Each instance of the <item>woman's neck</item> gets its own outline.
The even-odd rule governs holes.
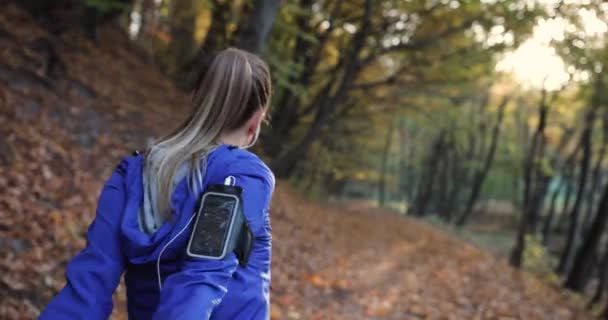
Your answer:
[[[242,143],[245,139],[241,133],[237,132],[233,132],[229,133],[225,133],[219,136],[218,143],[232,145],[236,146],[241,147],[246,144]]]

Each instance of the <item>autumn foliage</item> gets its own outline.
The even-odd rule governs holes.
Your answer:
[[[91,221],[101,185],[122,156],[146,145],[148,139],[166,131],[186,113],[188,97],[165,78],[133,48],[126,36],[111,27],[101,30],[96,41],[87,40],[75,31],[53,38],[15,7],[7,6],[0,13],[0,246],[0,319],[32,319],[64,284],[63,272],[68,261],[85,243],[86,228]],[[318,204],[303,198],[284,181],[279,181],[271,212],[273,231],[272,319],[590,319],[579,303],[561,290],[544,284],[529,274],[512,269],[504,260],[426,224],[360,203],[338,204]],[[124,286],[117,290],[114,319],[126,319]]]

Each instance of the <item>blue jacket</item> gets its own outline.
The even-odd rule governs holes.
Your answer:
[[[156,233],[150,236],[140,230],[137,217],[143,194],[142,179],[143,155],[130,156],[123,159],[104,186],[99,198],[96,217],[88,229],[87,245],[69,264],[66,271],[67,284],[42,312],[39,319],[108,319],[113,308],[112,295],[124,271],[127,294],[129,319],[269,319],[270,262],[271,258],[271,231],[268,209],[275,183],[273,174],[259,158],[246,150],[228,147],[224,145],[209,154],[203,189],[210,184],[221,184],[226,176],[231,175],[237,179],[236,184],[243,188],[243,205],[245,216],[254,235],[254,245],[247,267],[241,267],[233,253],[223,260],[193,259],[187,256],[185,250],[193,223],[164,250],[160,265],[162,281],[162,292],[158,289],[156,266],[156,261],[163,246],[184,228],[195,210],[195,204],[202,194],[193,195],[188,189],[185,177],[177,185],[171,199],[173,219],[165,222]]]

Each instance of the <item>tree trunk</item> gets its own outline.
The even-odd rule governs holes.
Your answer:
[[[551,196],[549,210],[543,224],[542,233],[542,241],[543,245],[547,245],[549,241],[549,236],[551,229],[552,223],[554,219],[557,199],[562,193],[566,187],[566,183],[562,185],[558,186]]]
[[[276,177],[281,178],[287,178],[293,173],[299,161],[305,157],[309,147],[320,137],[321,132],[326,120],[326,116],[321,108],[317,114],[311,125],[303,138],[284,155],[270,163]]]
[[[310,172],[307,176],[308,182],[304,189],[306,193],[311,194],[312,194],[313,189],[317,184],[320,177],[321,169],[321,161],[320,157],[314,157],[311,162],[311,168]]]
[[[256,54],[261,54],[264,48],[271,30],[280,7],[281,1],[279,0],[257,0],[253,2],[253,8],[251,8],[251,12],[247,15],[244,22],[240,24],[235,36],[235,46]]]
[[[606,153],[608,150],[608,113],[604,109],[603,123],[603,127],[602,144],[600,150],[599,156],[595,164],[594,168],[592,172],[592,177],[591,186],[588,192],[588,204],[586,212],[584,216],[583,223],[583,229],[586,230],[589,228],[590,221],[592,220],[595,207],[596,195],[602,179],[602,168]]]
[[[566,287],[579,292],[584,291],[590,275],[592,273],[593,261],[604,230],[608,221],[608,185],[604,191],[594,220],[589,231],[584,239],[580,249],[578,251],[574,260],[572,268],[565,283]]]
[[[598,105],[594,102],[591,107],[586,113],[585,118],[584,130],[581,137],[581,146],[583,150],[583,155],[581,159],[581,169],[579,179],[577,192],[572,210],[569,217],[570,221],[566,242],[566,245],[560,259],[557,270],[558,273],[563,274],[567,272],[569,268],[571,260],[571,256],[575,248],[577,234],[579,230],[579,213],[582,202],[589,173],[589,168],[591,163],[593,123]]]
[[[193,58],[186,63],[183,64],[180,73],[183,74],[183,81],[182,85],[184,89],[190,90],[194,88],[201,75],[201,70],[205,70],[213,56],[220,50],[226,47],[229,42],[227,28],[229,21],[228,16],[231,11],[231,1],[210,0],[212,9],[211,16],[211,22],[204,40],[195,53]]]
[[[419,183],[419,188],[412,212],[415,215],[422,216],[427,213],[427,207],[430,202],[437,172],[438,172],[438,165],[445,142],[447,132],[446,129],[442,129],[435,140],[430,151],[430,153],[426,162],[426,167],[423,171],[424,173]]]
[[[498,141],[506,107],[510,97],[505,96],[498,107],[498,114],[496,122],[492,130],[492,132],[489,149],[485,158],[482,168],[476,171],[474,175],[470,196],[468,199],[465,209],[457,221],[456,224],[460,226],[464,225],[472,213],[475,205],[478,200],[482,187],[494,161],[495,153],[498,145]]]
[[[202,43],[199,50],[202,55],[207,57],[212,56],[223,47],[226,47],[229,42],[227,29],[229,21],[227,14],[231,13],[230,3],[229,1],[211,0],[212,7],[211,18],[211,22],[208,30],[203,42]]]
[[[318,35],[319,40],[316,46],[303,35],[316,32],[311,25],[309,17],[312,15],[312,8],[313,0],[300,0],[299,5],[301,9],[306,10],[307,14],[298,15],[295,19],[295,23],[300,31],[296,36],[296,42],[292,54],[292,60],[295,64],[302,65],[303,69],[299,75],[290,74],[287,81],[291,83],[296,83],[303,88],[309,87],[311,79],[323,55],[323,51],[328,38],[335,26],[330,20],[330,27],[322,34]],[[290,137],[292,130],[296,127],[297,122],[300,117],[299,111],[301,102],[300,94],[295,92],[290,88],[284,88],[276,95],[278,102],[272,112],[272,130],[268,130],[263,138],[265,142],[264,145],[265,154],[271,158],[275,158],[282,153],[284,144],[283,142],[286,137]],[[332,13],[328,19],[331,19],[339,12],[340,8],[341,0],[336,3]]]
[[[399,158],[399,174],[398,178],[399,188],[399,197],[401,201],[405,204],[409,200],[407,196],[407,184],[412,182],[406,179],[408,174],[407,169],[407,131],[405,119],[401,118],[399,125],[399,151],[400,155]]]
[[[407,181],[406,190],[407,200],[407,204],[406,213],[410,210],[410,206],[414,204],[415,195],[418,182],[419,176],[416,172],[415,168],[417,149],[416,143],[408,144],[408,160],[406,172]],[[412,133],[411,140],[416,140]]]
[[[455,143],[454,138],[451,133],[447,139],[440,157],[438,168],[438,181],[436,206],[436,211],[444,221],[449,221],[451,218],[451,212],[453,209],[450,202],[450,189],[451,185],[450,180],[451,156],[452,152],[455,148]],[[449,131],[453,132],[453,129]]]
[[[519,224],[517,234],[516,243],[511,253],[509,262],[513,266],[518,268],[521,267],[523,260],[523,255],[525,248],[525,237],[528,233],[533,232],[533,229],[535,209],[533,203],[535,198],[533,195],[535,189],[533,185],[534,177],[539,166],[537,157],[537,153],[542,155],[545,143],[544,132],[546,125],[549,106],[546,103],[546,91],[543,89],[541,100],[539,106],[539,121],[524,163],[524,189],[522,215]]]
[[[277,159],[271,163],[271,165],[276,176],[282,178],[288,177],[292,173],[298,162],[304,158],[311,144],[318,138],[322,130],[333,113],[340,104],[344,102],[348,93],[361,69],[360,57],[359,56],[364,47],[369,33],[371,29],[371,19],[373,0],[366,0],[362,21],[360,28],[355,34],[351,42],[352,46],[351,50],[344,54],[339,64],[344,66],[344,70],[342,74],[341,79],[336,86],[334,91],[329,89],[334,88],[334,83],[329,83],[323,91],[328,93],[331,91],[336,92],[327,99],[321,99],[317,100],[315,118],[302,139]]]
[[[194,33],[196,25],[197,9],[196,0],[174,0],[170,2],[169,19],[169,27],[170,41],[168,47],[168,53],[170,60],[168,67],[169,74],[175,77],[179,84],[184,84],[185,80],[180,72],[183,68],[183,64],[191,59],[195,49]]]
[[[134,35],[136,40],[140,40],[147,39],[152,30],[156,29],[158,20],[156,17],[158,8],[153,0],[136,0],[140,8],[139,12],[140,14],[140,23],[139,28],[136,34]]]
[[[560,218],[557,229],[560,230],[562,224],[564,219],[564,212],[568,212],[568,210],[572,193],[572,188],[571,181],[574,175],[574,162],[578,153],[579,148],[577,147],[567,158],[562,166],[563,173],[560,175],[563,181],[554,194],[550,202],[550,206],[548,214],[542,229],[542,241],[544,246],[548,245],[551,232],[551,227],[556,214],[556,201],[558,196],[564,192],[565,192],[563,206],[560,212]],[[559,155],[567,143],[564,139],[558,151]]]
[[[562,231],[565,229],[565,225],[567,221],[568,214],[570,211],[572,196],[575,190],[574,186],[570,182],[571,179],[574,178],[574,171],[569,179],[568,181],[568,185],[566,187],[566,193],[564,197],[564,203],[560,212],[560,218],[557,225],[557,231]],[[573,172],[574,168],[572,168]]]
[[[598,285],[593,296],[590,300],[587,306],[589,308],[593,307],[593,306],[601,301],[604,294],[608,289],[607,287],[608,283],[608,246],[606,246],[603,256],[599,265],[598,280],[599,280]]]
[[[392,142],[392,138],[394,134],[394,129],[395,125],[394,121],[390,121],[385,140],[385,144],[383,149],[382,158],[382,163],[379,184],[379,190],[378,195],[379,199],[379,206],[384,208],[385,204],[386,198],[386,179],[388,164],[389,156]]]
[[[595,195],[600,187],[600,183],[602,175],[601,170],[602,165],[605,155],[606,143],[604,143],[601,152],[600,157],[597,161],[594,169],[592,175],[592,179],[590,187],[588,191],[588,205],[584,217],[582,224],[582,229],[587,230],[592,220],[595,207],[595,203],[596,199]]]
[[[461,187],[461,183],[466,175],[467,171],[463,166],[462,156],[459,153],[457,149],[452,149],[450,153],[450,174],[451,186],[447,200],[449,208],[454,209],[444,212],[444,220],[449,223],[454,217],[454,211],[458,211],[460,204],[458,201],[461,197],[463,190]]]
[[[539,230],[538,226],[541,220],[541,214],[543,209],[544,203],[551,181],[553,177],[542,172],[539,177],[536,178],[537,184],[536,188],[530,203],[530,220],[529,218],[530,226],[530,233],[537,233]],[[542,169],[537,170],[541,171]]]

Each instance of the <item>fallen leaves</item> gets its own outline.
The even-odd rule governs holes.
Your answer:
[[[102,30],[98,44],[85,41],[79,35],[69,34],[57,44],[58,53],[67,64],[66,78],[51,88],[41,86],[40,81],[21,76],[17,85],[0,76],[0,245],[0,319],[32,319],[64,284],[63,272],[70,258],[85,245],[84,234],[94,214],[99,189],[120,158],[145,145],[150,137],[171,129],[168,123],[177,123],[187,104],[187,95],[178,91],[152,67],[124,49],[127,39],[114,31]],[[272,319],[550,319],[588,319],[581,305],[531,276],[511,269],[504,261],[420,222],[356,203],[341,205],[321,205],[302,198],[285,183],[279,181],[271,212],[273,230]],[[0,11],[0,30],[11,36],[0,37],[0,73],[15,75],[21,70],[36,74],[27,61],[35,58],[22,52],[29,42],[48,35],[15,7],[10,5]],[[125,290],[120,286],[115,295],[115,310],[112,319],[126,319]]]
[[[0,319],[32,319],[65,283],[63,275],[68,260],[85,245],[84,235],[93,217],[100,188],[122,156],[130,154],[133,149],[141,149],[152,135],[158,135],[171,128],[166,126],[171,121],[178,123],[181,113],[176,111],[187,106],[187,96],[177,90],[152,67],[132,55],[128,60],[117,58],[112,48],[128,41],[126,37],[110,29],[101,31],[98,43],[94,43],[77,34],[64,34],[63,39],[49,40],[67,67],[66,75],[58,80],[45,79],[35,69],[43,55],[31,51],[30,44],[43,39],[53,39],[49,34],[15,6],[8,3],[0,13],[0,246]],[[119,289],[115,319],[126,319],[124,290]]]
[[[376,208],[360,208],[345,206],[329,206],[312,203],[297,195],[283,182],[279,182],[272,208],[274,246],[273,261],[273,284],[272,297],[275,308],[275,319],[287,319],[286,311],[296,311],[304,319],[441,319],[591,319],[577,301],[565,298],[561,291],[543,284],[532,276],[512,269],[505,261],[417,220],[397,216]]]

